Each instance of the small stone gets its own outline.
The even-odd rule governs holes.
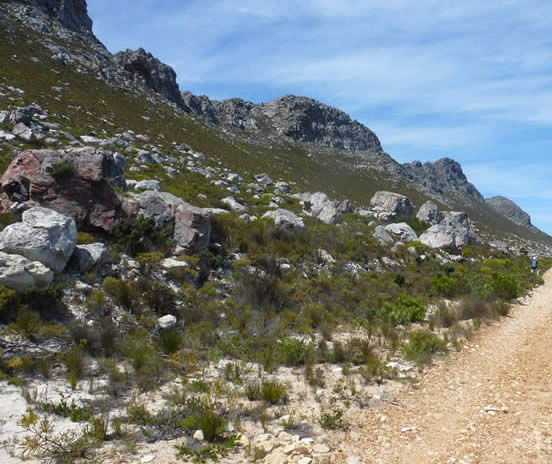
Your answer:
[[[158,320],[159,327],[162,329],[168,329],[176,326],[177,322],[177,318],[173,315],[167,314],[167,315],[160,317]],[[195,439],[195,434],[194,437]]]
[[[330,448],[325,444],[315,444],[313,447],[313,452],[319,454],[324,454],[329,452],[330,450]]]
[[[298,464],[310,464],[312,461],[312,457],[303,457],[299,459]]]
[[[155,458],[155,456],[150,454],[150,455],[143,456],[141,459],[141,463],[144,464],[151,463]]]
[[[204,441],[204,434],[202,430],[197,430],[193,435],[193,439],[197,441]]]

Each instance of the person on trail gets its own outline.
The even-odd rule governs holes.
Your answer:
[[[536,256],[534,256],[531,262],[531,271],[534,273],[539,274],[538,267],[538,261]]]

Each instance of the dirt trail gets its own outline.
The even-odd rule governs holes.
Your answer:
[[[397,399],[400,405],[369,411],[353,419],[353,424],[348,432],[335,438],[334,449],[340,449],[332,461],[368,464],[385,463],[455,463],[459,464],[488,463],[552,463],[552,270],[544,276],[546,284],[536,289],[527,304],[514,307],[508,317],[491,326],[483,327],[472,341],[460,352],[445,359],[426,371],[421,382],[404,390]]]

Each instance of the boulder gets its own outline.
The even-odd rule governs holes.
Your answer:
[[[22,255],[33,261],[38,261],[56,272],[62,272],[71,257],[75,248],[77,239],[77,228],[74,220],[53,210],[41,207],[33,207],[22,214],[22,222],[9,225],[0,233],[0,250],[9,253]]]
[[[338,204],[337,208],[340,213],[353,213],[354,211],[354,207],[350,201],[346,199],[347,200],[344,200]]]
[[[406,242],[416,241],[418,238],[416,233],[408,224],[403,222],[404,223],[396,223],[385,226],[385,231],[400,239],[401,241]]]
[[[232,211],[243,212],[247,211],[247,207],[242,204],[235,199],[234,197],[230,196],[221,200],[222,203],[230,208]]]
[[[341,214],[338,210],[338,202],[330,200],[326,194],[321,192],[317,192],[313,194],[300,194],[299,197],[303,203],[307,213],[315,217],[328,224],[337,224],[342,222],[342,218]]]
[[[176,269],[174,270],[181,270],[189,268],[190,266],[188,262],[179,260],[174,258],[166,258],[161,262],[161,266],[165,269],[170,270]]]
[[[264,214],[262,218],[269,218],[273,219],[276,227],[278,228],[292,230],[301,230],[305,228],[304,222],[302,218],[290,211],[285,209],[280,208],[273,211],[269,211]]]
[[[6,212],[17,204],[27,202],[54,210],[75,220],[80,227],[99,229],[110,232],[123,216],[121,203],[113,187],[125,189],[124,169],[126,162],[121,155],[98,149],[88,147],[61,151],[51,150],[28,150],[16,156],[0,179],[0,212]],[[70,167],[63,172],[56,174],[56,168],[64,164]]]
[[[266,186],[274,184],[271,178],[266,173],[262,173],[262,174],[255,175],[255,180],[260,184],[262,184]]]
[[[420,208],[416,216],[417,219],[428,224],[433,225],[440,223],[444,218],[443,214],[435,203],[428,199]]]
[[[385,220],[400,216],[412,216],[414,212],[414,207],[410,201],[406,196],[392,192],[383,191],[379,191],[371,198],[371,205],[377,216],[382,219]]]
[[[458,229],[445,224],[438,224],[431,227],[427,230],[419,237],[419,241],[430,248],[446,248],[455,249],[469,244],[470,240],[468,232],[466,229]]]
[[[161,182],[159,180],[147,179],[149,180],[144,180],[137,182],[134,186],[136,190],[148,190],[157,191],[157,192],[161,191],[161,185],[160,187]]]
[[[54,277],[54,273],[40,262],[30,260],[22,256],[0,252],[0,284],[18,291],[22,292],[34,287],[44,287],[51,284]]]
[[[71,266],[80,272],[84,273],[96,268],[100,268],[102,265],[112,261],[106,246],[102,243],[92,243],[94,244],[81,245],[77,245],[71,259]]]
[[[175,327],[177,324],[177,318],[173,315],[168,314],[163,316],[158,319],[158,324],[161,329],[167,329]]]
[[[178,206],[175,212],[174,238],[176,245],[176,251],[181,252],[187,250],[194,252],[200,252],[208,248],[211,236],[211,215],[203,209],[191,205],[182,201]]]
[[[123,207],[127,215],[134,217],[142,216],[153,219],[158,227],[173,227],[174,231],[173,237],[176,245],[177,252],[181,252],[185,249],[194,252],[200,252],[207,248],[210,240],[211,228],[210,211],[190,205],[179,198],[167,192],[146,191],[140,194],[131,194],[123,203]]]
[[[291,188],[289,183],[285,182],[277,182],[275,186],[274,192],[277,194],[288,194],[291,192]]]
[[[375,230],[373,236],[379,241],[381,245],[387,245],[393,243],[394,241],[393,237],[388,233],[385,227],[385,226],[380,225],[375,228]]]

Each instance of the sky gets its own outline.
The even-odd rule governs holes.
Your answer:
[[[446,156],[460,161],[467,176],[485,196],[505,195],[531,214],[533,223],[552,235],[552,164],[549,160],[552,143],[552,2],[545,0],[464,0],[457,2],[442,0],[239,0],[88,0],[89,13],[94,22],[94,32],[111,52],[142,47],[175,69],[181,89],[219,99],[235,97],[262,103],[287,94],[307,96],[342,109],[377,133],[385,150],[398,161],[432,161]]]

